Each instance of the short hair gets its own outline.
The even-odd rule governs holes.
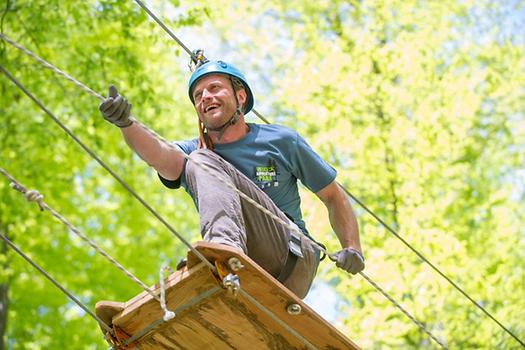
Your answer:
[[[232,76],[230,76],[234,90],[237,91],[241,89],[246,89],[244,85],[241,80],[236,77]]]

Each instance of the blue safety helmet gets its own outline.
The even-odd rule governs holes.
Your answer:
[[[190,99],[194,105],[195,104],[192,92],[193,92],[194,87],[198,80],[203,77],[210,74],[222,74],[238,78],[242,83],[247,94],[247,99],[244,105],[244,114],[248,113],[253,107],[254,103],[253,95],[245,77],[238,69],[231,65],[222,61],[210,61],[203,64],[194,71],[191,76],[189,82],[189,87],[188,91]]]

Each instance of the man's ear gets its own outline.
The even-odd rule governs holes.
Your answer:
[[[240,105],[244,106],[247,101],[247,94],[245,89],[240,89],[235,93],[237,94],[237,98]]]

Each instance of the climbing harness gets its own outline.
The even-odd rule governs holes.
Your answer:
[[[301,238],[294,232],[290,232],[288,243],[288,250],[286,258],[285,263],[277,279],[281,282],[283,282],[288,278],[292,272],[299,258],[303,258],[303,254],[301,248]]]

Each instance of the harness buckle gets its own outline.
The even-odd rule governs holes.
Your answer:
[[[300,237],[295,234],[296,233],[292,232],[290,233],[289,248],[290,253],[298,257],[303,258],[303,254],[301,248],[301,241]]]

